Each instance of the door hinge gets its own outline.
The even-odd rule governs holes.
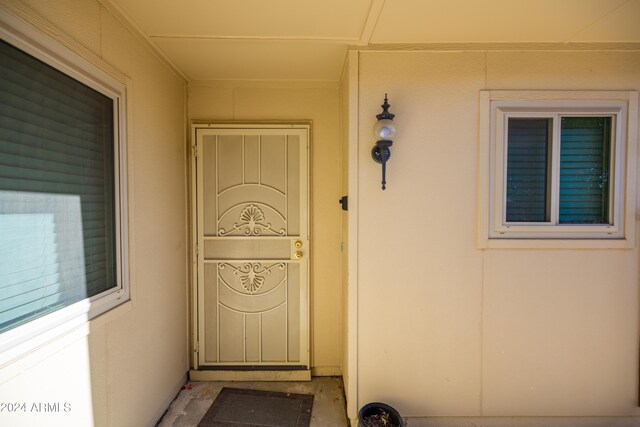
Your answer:
[[[198,158],[198,149],[197,145],[193,145],[192,148],[194,155],[194,157]]]
[[[199,257],[199,245],[197,244],[195,244],[195,254],[196,258]]]
[[[194,353],[199,353],[199,341],[196,341],[194,348]]]

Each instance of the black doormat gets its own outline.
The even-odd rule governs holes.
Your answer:
[[[313,395],[231,388],[223,387],[219,394],[197,427],[308,427],[310,422],[314,396]]]

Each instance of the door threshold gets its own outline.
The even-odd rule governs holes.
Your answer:
[[[311,369],[293,370],[223,370],[217,369],[215,370],[190,370],[189,375],[190,381],[311,381]]]

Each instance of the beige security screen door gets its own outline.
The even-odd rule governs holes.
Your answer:
[[[308,126],[238,127],[214,125],[193,125],[196,148],[197,259],[197,360],[200,367],[230,367],[288,369],[294,368],[309,369],[308,278],[309,274],[308,195]]]

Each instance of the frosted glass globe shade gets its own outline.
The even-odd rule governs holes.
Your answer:
[[[377,120],[374,126],[374,133],[376,140],[393,140],[396,134],[397,130],[395,124],[392,120],[387,119]]]

